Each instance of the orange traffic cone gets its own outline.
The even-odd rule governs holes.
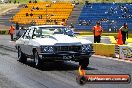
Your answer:
[[[119,45],[123,45],[122,37],[121,30],[119,30],[118,33],[118,37],[117,44]]]

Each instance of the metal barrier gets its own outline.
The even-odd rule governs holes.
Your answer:
[[[117,45],[115,45],[115,57],[119,58],[119,46]]]
[[[132,46],[124,45],[119,45],[119,58],[122,59],[128,60],[132,61]]]
[[[8,35],[9,34],[9,30],[0,30],[0,34],[4,35]]]
[[[123,59],[128,61],[132,61],[132,46],[126,45],[122,45],[110,44],[98,43],[94,43],[93,46],[94,52],[95,50],[95,55],[107,56],[108,57],[116,57],[120,59]]]
[[[94,52],[95,50],[95,55],[98,55],[110,57],[115,57],[115,44],[110,44],[98,43],[94,43],[93,46]]]

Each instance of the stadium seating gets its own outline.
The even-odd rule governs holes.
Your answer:
[[[40,2],[36,3],[29,3],[23,8],[13,17],[12,22],[18,22],[20,24],[32,24],[30,23],[34,20],[36,23],[36,25],[50,24],[54,24],[54,20],[56,20],[58,24],[63,20],[61,19],[63,19],[67,20],[70,15],[70,13],[73,11],[71,10],[75,7],[71,4],[73,3],[67,2],[58,2],[54,3],[50,2]],[[46,20],[47,18],[47,22]]]
[[[81,13],[78,19],[78,21],[76,25],[76,29],[84,29],[91,30],[92,28],[96,23],[96,21],[100,21],[102,26],[103,26],[103,29],[107,31],[110,31],[111,28],[111,31],[114,31],[119,29],[123,24],[127,22],[128,24],[129,29],[131,29],[132,31],[132,4],[124,3],[91,3],[93,4],[85,5],[83,7]],[[127,9],[126,13],[124,8],[127,8],[126,11]]]

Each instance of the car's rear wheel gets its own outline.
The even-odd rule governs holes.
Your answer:
[[[89,64],[89,58],[84,58],[86,59],[82,59],[79,61],[79,65],[84,69],[86,69]]]
[[[27,58],[25,54],[22,52],[20,47],[18,47],[18,61],[23,62],[21,63],[26,63],[27,62]]]
[[[42,63],[43,65],[41,58],[39,56],[37,51],[34,51],[33,55],[34,59],[35,66],[38,68],[39,66],[39,68],[42,67]]]

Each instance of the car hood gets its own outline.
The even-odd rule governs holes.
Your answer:
[[[89,44],[93,43],[88,40],[84,39],[79,39],[76,37],[74,37],[66,35],[61,34],[58,34],[54,35],[46,36],[42,38],[37,38],[32,41],[36,41],[34,42],[39,43],[39,45],[77,45],[85,44]]]

